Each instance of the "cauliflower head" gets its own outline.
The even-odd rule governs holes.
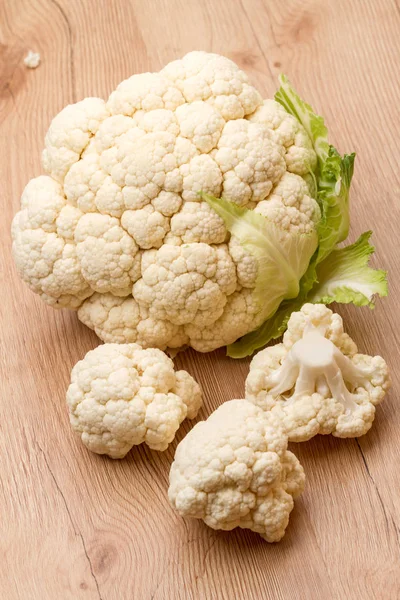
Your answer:
[[[257,260],[229,235],[223,220],[199,195],[200,191],[219,197],[224,196],[241,208],[254,209],[275,226],[272,245],[286,239],[288,247],[296,249],[295,239],[310,236],[310,242],[291,254],[300,258],[290,271],[291,279],[300,279],[316,247],[316,225],[320,212],[305,182],[317,163],[311,140],[299,121],[274,100],[263,100],[246,75],[231,60],[215,54],[197,51],[169,64],[159,72],[134,75],[121,83],[106,101],[90,97],[65,108],[53,119],[46,137],[42,160],[46,174],[29,181],[21,197],[21,209],[13,219],[13,255],[21,278],[52,307],[78,309],[78,317],[105,342],[138,343],[144,347],[173,348],[189,345],[203,352],[228,344],[260,325],[277,307],[287,291],[283,286],[278,294],[265,294],[262,307],[252,296],[259,276]]]
[[[375,415],[375,406],[381,402],[390,386],[390,379],[387,365],[382,357],[359,354],[355,342],[344,332],[342,318],[322,304],[305,304],[299,312],[292,313],[282,343],[267,348],[256,355],[251,362],[249,374],[246,381],[246,398],[263,409],[272,413],[281,423],[288,435],[290,441],[297,442],[305,441],[318,434],[332,434],[339,438],[358,437],[368,432],[372,425]]]
[[[186,418],[194,419],[202,403],[201,386],[184,370],[175,372],[173,362],[161,350],[152,348],[142,349],[138,344],[130,344],[104,344],[87,353],[84,359],[78,362],[72,370],[71,383],[67,392],[67,403],[69,407],[71,427],[81,436],[82,441],[88,449],[99,454],[107,454],[112,458],[123,458],[134,445],[144,443],[154,450],[164,451],[173,439],[181,423]]]
[[[170,473],[169,499],[173,507],[184,517],[200,518],[213,529],[231,530],[237,527],[246,528],[258,533],[269,542],[279,541],[284,535],[294,503],[293,499],[303,491],[305,480],[304,471],[295,455],[287,450],[287,437],[273,415],[244,400],[232,400],[223,404],[205,421],[198,423],[178,445]]]

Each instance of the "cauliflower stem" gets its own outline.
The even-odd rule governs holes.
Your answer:
[[[301,401],[304,396],[310,396],[315,392],[321,391],[326,392],[337,402],[342,404],[347,414],[356,409],[357,404],[348,388],[355,389],[360,386],[366,387],[367,377],[372,375],[371,368],[364,368],[356,366],[329,340],[325,338],[326,328],[322,331],[310,325],[305,330],[303,337],[292,347],[279,369],[272,374],[266,381],[267,389],[272,396],[282,396],[293,390],[291,396],[284,396],[285,405],[289,405],[296,401]]]
[[[366,433],[372,425],[375,414],[375,406],[381,402],[390,386],[390,378],[385,361],[379,356],[372,357],[358,353],[356,345],[344,331],[341,317],[322,304],[308,304],[304,305],[300,311],[292,313],[282,343],[267,348],[256,355],[252,361],[246,383],[246,398],[267,411],[271,411],[281,422],[291,441],[305,441],[317,434],[332,434],[337,437],[357,437]]]

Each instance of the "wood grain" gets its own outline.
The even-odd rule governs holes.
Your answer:
[[[266,600],[400,598],[400,471],[398,467],[400,414],[398,377],[400,314],[398,300],[400,294],[398,230],[400,221],[399,116],[400,9],[395,0],[295,0],[152,0],[2,0],[0,7],[0,177],[2,212],[0,223],[0,370],[0,439],[1,461],[0,490],[0,597],[5,600],[91,600],[262,599]],[[119,81],[136,72],[155,69],[194,48],[224,53],[244,67],[263,94],[272,95],[279,71],[287,73],[301,93],[325,115],[334,141],[342,151],[358,151],[352,203],[352,238],[372,227],[377,248],[376,261],[390,271],[390,296],[374,309],[341,308],[348,329],[364,352],[382,354],[390,362],[395,387],[378,411],[374,429],[364,438],[346,441],[322,436],[294,448],[308,475],[308,488],[293,512],[287,536],[279,545],[270,545],[248,532],[216,533],[201,523],[181,520],[169,507],[166,497],[169,469],[176,443],[164,454],[137,447],[124,461],[113,461],[89,454],[70,431],[65,404],[65,392],[73,364],[99,343],[95,335],[78,322],[75,314],[49,309],[19,281],[10,258],[10,222],[19,205],[20,193],[29,178],[40,173],[40,152],[50,119],[66,104],[89,95],[107,96]],[[222,351],[207,355],[186,352],[176,360],[202,383],[206,399],[201,418],[226,399],[242,396],[248,361],[233,362]],[[42,65],[29,72],[21,61],[29,48],[42,53]],[[185,424],[179,433],[178,442],[190,427]]]

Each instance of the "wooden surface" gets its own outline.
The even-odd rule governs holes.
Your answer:
[[[399,114],[400,10],[395,0],[285,0],[1,0],[0,5],[0,295],[0,457],[0,599],[5,600],[73,600],[268,599],[400,599],[400,411],[398,382],[400,313],[399,243],[400,205],[399,152]],[[372,227],[377,250],[375,262],[390,270],[390,298],[377,303],[376,310],[343,308],[347,328],[364,352],[382,354],[391,364],[394,388],[378,411],[372,432],[358,440],[339,440],[320,436],[293,448],[307,471],[308,487],[293,512],[287,535],[280,544],[270,545],[251,532],[214,532],[200,522],[183,520],[170,509],[166,497],[169,467],[177,443],[162,455],[139,446],[123,461],[114,461],[89,454],[70,430],[64,399],[71,367],[98,343],[96,336],[77,321],[76,314],[49,309],[18,280],[10,255],[10,222],[19,205],[20,193],[29,178],[40,173],[40,152],[50,119],[66,104],[89,95],[107,96],[119,81],[136,72],[156,69],[192,49],[204,49],[227,55],[242,65],[262,92],[272,96],[279,71],[287,73],[304,97],[325,115],[334,141],[342,151],[358,151],[352,201],[352,238]],[[188,351],[176,361],[200,380],[206,396],[202,418],[225,400],[242,396],[248,362],[228,360],[222,351],[205,356]],[[41,52],[42,64],[33,72],[24,67],[23,58],[29,48]],[[185,424],[178,435],[178,442],[189,428]]]

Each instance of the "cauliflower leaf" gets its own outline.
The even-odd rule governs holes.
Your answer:
[[[317,278],[318,282],[313,288],[309,298],[309,302],[329,304],[333,302],[346,303],[352,303],[358,306],[368,305],[374,307],[373,295],[387,296],[388,290],[386,275],[386,271],[373,269],[368,266],[369,260],[375,249],[368,242],[373,232],[369,231],[362,234],[355,243],[343,248],[337,248],[323,261],[317,266]]]
[[[275,303],[275,309],[284,298],[296,298],[300,290],[299,281],[307,267],[307,257],[315,251],[317,244],[317,233],[313,230],[308,233],[300,233],[281,230],[274,222],[262,215],[237,205],[222,198],[217,198],[204,193],[200,194],[223,220],[229,232],[258,260],[258,271],[254,295],[257,301],[262,307],[268,291],[268,305]]]
[[[322,217],[318,227],[319,239],[319,261],[323,259],[337,243],[343,241],[347,238],[349,227],[349,191],[354,168],[355,153],[341,157],[337,150],[328,141],[328,131],[323,118],[315,113],[310,105],[303,101],[293,88],[286,76],[280,75],[280,82],[281,86],[275,95],[276,101],[280,103],[288,113],[293,115],[303,126],[310,138],[317,156],[318,163],[315,175],[316,189],[316,197],[321,207]]]

